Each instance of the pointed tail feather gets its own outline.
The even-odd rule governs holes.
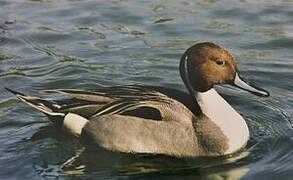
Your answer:
[[[32,107],[40,111],[49,116],[60,116],[64,117],[65,115],[64,113],[58,112],[58,109],[61,107],[57,104],[54,104],[53,102],[42,99],[38,97],[26,95],[22,93],[15,91],[6,87],[5,88],[5,89],[15,95],[18,99]]]

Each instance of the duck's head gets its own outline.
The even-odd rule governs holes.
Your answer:
[[[180,66],[180,73],[183,80],[190,92],[190,93],[194,93],[194,91],[203,92],[207,91],[215,85],[222,84],[229,84],[252,93],[256,95],[266,97],[270,94],[266,91],[257,87],[251,85],[242,80],[240,76],[234,56],[229,52],[221,47],[213,43],[207,42],[196,44],[186,50],[181,59]]]

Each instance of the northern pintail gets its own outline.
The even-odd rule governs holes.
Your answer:
[[[121,152],[161,154],[180,157],[201,157],[226,155],[236,152],[245,146],[249,138],[249,130],[247,124],[240,114],[229,105],[216,91],[213,87],[219,84],[229,84],[250,92],[256,95],[266,97],[270,95],[267,91],[250,85],[240,78],[235,59],[228,51],[213,43],[206,42],[196,44],[188,49],[182,56],[180,63],[180,74],[189,94],[181,91],[163,87],[136,85],[105,87],[92,90],[81,90],[65,89],[45,90],[52,93],[60,93],[68,97],[67,99],[51,101],[36,97],[23,94],[7,88],[11,92],[15,94],[17,98],[36,109],[46,114],[55,125],[74,135],[108,150]]]

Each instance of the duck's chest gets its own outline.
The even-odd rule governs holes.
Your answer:
[[[226,143],[227,147],[224,154],[230,154],[235,152],[245,146],[249,138],[249,130],[247,125],[245,121],[241,115],[234,109],[213,89],[203,93],[197,93],[197,101],[200,106],[202,111],[209,119],[214,124],[218,127],[217,132],[212,133],[212,136],[219,136],[220,139],[222,134],[226,137],[222,137],[223,141],[223,144]],[[210,131],[212,130],[207,128],[206,131]]]

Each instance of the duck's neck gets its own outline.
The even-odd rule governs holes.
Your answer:
[[[229,147],[225,154],[230,154],[236,151],[245,146],[249,138],[249,131],[247,125],[245,121],[239,113],[231,107],[231,105],[226,102],[216,91],[214,88],[202,93],[197,91],[196,98],[202,112],[203,113],[220,128],[229,141]]]

